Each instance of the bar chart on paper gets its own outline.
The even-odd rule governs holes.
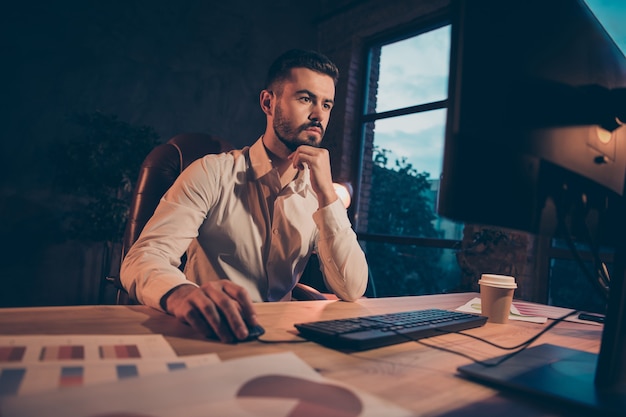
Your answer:
[[[67,389],[30,396],[14,396],[0,403],[0,414],[6,417],[39,417],[43,415],[50,417],[125,417],[136,416],[149,417],[248,416],[297,417],[309,416],[364,417],[402,417],[415,416],[412,412],[350,386],[323,377],[293,352],[279,352],[225,360],[207,367],[199,367],[133,380],[123,380],[113,384],[100,384],[73,389]]]
[[[9,363],[36,363],[67,360],[76,361],[93,361],[117,359],[131,359],[166,357],[176,357],[175,353],[171,347],[161,335],[30,335],[28,336],[0,336],[0,364]]]
[[[114,381],[158,373],[170,372],[191,367],[219,362],[217,355],[203,355],[178,357],[162,335],[122,335],[118,336],[92,335],[72,335],[54,336],[42,335],[40,336],[0,336],[0,397],[26,394],[45,391],[90,385],[97,383]]]

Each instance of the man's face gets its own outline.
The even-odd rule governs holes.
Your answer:
[[[292,75],[290,80],[284,81],[282,85],[282,92],[278,96],[274,111],[273,128],[279,140],[293,152],[302,144],[319,147],[326,129],[334,102],[335,88],[332,77],[303,68],[295,68],[290,71]]]

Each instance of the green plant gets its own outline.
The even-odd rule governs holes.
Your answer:
[[[60,146],[55,145],[54,158],[57,164],[55,182],[65,197],[65,223],[68,237],[95,241],[116,242],[121,241],[127,217],[130,199],[141,163],[150,150],[159,143],[159,137],[150,126],[135,126],[120,120],[116,116],[96,112],[72,115],[70,121],[75,128],[75,133]]]
[[[470,291],[478,291],[478,280],[483,273],[491,273],[515,276],[519,280],[523,276],[527,261],[527,251],[530,243],[528,234],[511,230],[488,226],[472,224],[466,224],[462,247],[456,254],[459,265],[463,274],[463,290]]]
[[[390,151],[375,147],[373,156],[372,181],[372,189],[376,189],[376,195],[369,199],[368,224],[367,229],[368,233],[415,237],[439,238],[440,234],[433,224],[434,217],[432,204],[427,195],[430,188],[429,173],[419,172],[404,158],[391,165],[388,156]],[[412,245],[372,242],[367,242],[366,249],[369,265],[376,282],[378,296],[413,295],[441,292],[447,290],[443,272],[439,267],[442,249],[421,247]]]

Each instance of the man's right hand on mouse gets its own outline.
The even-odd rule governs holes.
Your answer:
[[[207,337],[216,338],[223,342],[229,343],[244,340],[248,337],[248,326],[259,326],[253,304],[245,289],[227,280],[220,280],[206,283],[199,287],[192,285],[183,284],[171,291],[166,297],[163,304],[166,311]]]

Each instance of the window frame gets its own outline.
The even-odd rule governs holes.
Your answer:
[[[359,216],[361,208],[361,196],[363,184],[364,164],[367,153],[367,124],[386,119],[436,110],[447,109],[449,105],[449,99],[440,100],[381,112],[367,112],[370,90],[372,51],[377,48],[424,34],[431,31],[451,25],[451,19],[449,13],[443,13],[429,18],[423,19],[408,26],[404,26],[378,35],[364,41],[361,60],[364,64],[361,84],[363,93],[360,99],[360,110],[357,115],[359,154],[356,178],[355,197],[353,207],[354,226],[358,239],[365,242],[375,242],[447,249],[458,249],[461,245],[462,239],[430,238],[414,236],[405,236],[389,234],[373,233],[360,231],[359,222]]]
[[[359,65],[360,69],[356,85],[360,86],[358,95],[355,99],[353,126],[356,134],[354,143],[358,146],[354,166],[354,190],[353,203],[349,210],[358,240],[364,242],[380,242],[384,243],[448,249],[462,249],[463,237],[459,239],[437,239],[376,233],[362,232],[359,223],[359,213],[362,204],[361,200],[363,184],[364,165],[367,143],[367,123],[395,117],[441,109],[449,107],[449,99],[376,113],[366,112],[370,90],[369,85],[371,76],[370,59],[370,51],[374,48],[413,37],[451,24],[450,8],[445,7],[435,13],[417,18],[412,21],[378,33],[370,37],[361,37],[358,42],[360,50]],[[531,301],[548,303],[550,298],[552,260],[574,260],[573,256],[568,250],[552,246],[551,238],[541,236],[530,235],[531,241],[528,255],[532,257],[525,266],[529,269],[522,278],[526,279],[528,274],[533,281],[526,284],[529,290],[525,297]],[[613,263],[613,254],[603,254],[604,262]],[[589,260],[589,252],[582,251],[581,255],[585,260]]]

